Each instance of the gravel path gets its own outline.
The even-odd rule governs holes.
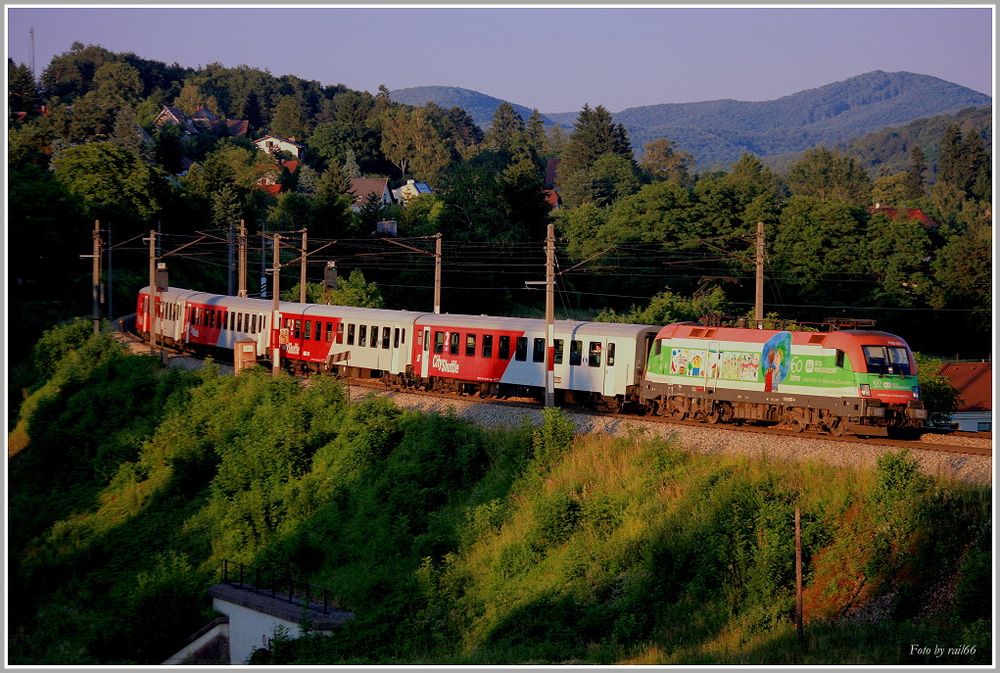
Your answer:
[[[636,418],[627,420],[569,412],[568,416],[575,424],[579,433],[603,433],[620,436],[639,429],[649,436],[676,436],[687,449],[707,454],[743,455],[771,461],[818,461],[837,466],[874,468],[879,454],[896,449],[860,443],[819,441],[806,437],[777,436],[715,427],[696,427],[668,424]],[[540,422],[542,410],[520,407],[512,407],[455,399],[429,398],[414,394],[353,387],[350,395],[356,400],[370,393],[388,396],[401,407],[430,412],[446,413],[450,408],[459,417],[486,427],[507,427],[520,425],[527,418],[533,425]],[[910,449],[923,472],[933,476],[978,484],[992,485],[992,457],[947,453],[930,450]],[[971,445],[989,445],[990,440],[960,438]]]

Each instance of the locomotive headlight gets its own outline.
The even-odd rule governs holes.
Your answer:
[[[871,397],[871,388],[869,384],[860,384],[860,393],[862,397]]]
[[[920,399],[920,390],[919,386],[913,386],[912,389],[913,398],[916,399]]]

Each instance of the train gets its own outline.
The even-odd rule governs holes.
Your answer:
[[[571,403],[715,423],[775,424],[798,431],[809,429],[837,435],[885,436],[921,427],[928,416],[920,396],[916,362],[909,346],[899,336],[875,330],[819,332],[751,329],[676,323],[664,326],[555,320],[553,345],[547,346],[547,322],[538,319],[435,313],[288,302],[236,297],[169,287],[153,293],[156,341],[183,349],[232,352],[238,343],[262,361],[270,361],[277,347],[281,364],[296,373],[313,372],[380,380],[396,388],[444,391],[483,397],[544,396],[547,368],[552,370],[556,403]],[[136,329],[147,340],[154,327],[149,286],[139,290],[136,306]]]

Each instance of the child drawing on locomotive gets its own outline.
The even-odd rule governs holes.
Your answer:
[[[783,331],[776,334],[765,343],[761,355],[761,368],[764,380],[764,392],[777,392],[779,384],[786,378],[788,371],[788,365],[790,360],[792,336],[790,332]]]

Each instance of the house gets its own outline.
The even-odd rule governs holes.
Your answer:
[[[556,210],[562,207],[562,203],[561,198],[555,189],[544,189],[543,193],[545,200],[548,204],[551,210]]]
[[[959,430],[977,432],[991,432],[992,422],[992,362],[956,362],[944,364],[939,371],[959,392],[958,410],[951,415],[952,422],[956,424]]]
[[[879,203],[877,203],[873,206],[868,208],[868,214],[884,214],[888,219],[892,220],[901,217],[920,222],[927,230],[938,230],[939,224],[927,215],[920,208],[907,208],[902,210]]]
[[[354,196],[354,201],[351,208],[355,212],[359,212],[362,206],[367,200],[370,194],[375,194],[381,201],[384,206],[393,204],[392,194],[388,187],[388,178],[384,177],[377,177],[373,178],[351,178],[350,183],[350,191]]]
[[[408,200],[421,195],[432,194],[433,192],[429,185],[425,182],[408,179],[407,183],[396,189],[391,190],[393,199],[398,203],[405,205]]]
[[[305,153],[305,146],[293,140],[267,135],[253,142],[262,151],[270,154],[283,151],[288,153],[298,160],[303,160]]]
[[[161,111],[154,121],[154,125],[158,129],[167,124],[173,124],[182,130],[185,135],[196,135],[200,132],[191,119],[183,112],[177,108],[169,106],[163,106]]]
[[[190,136],[208,133],[215,135],[246,136],[249,131],[249,120],[229,120],[223,119],[203,106],[189,116],[176,107],[164,106],[153,123],[158,129],[167,124],[172,124],[180,128],[185,134]]]
[[[284,188],[282,181],[282,171],[286,171],[290,174],[293,174],[300,169],[301,162],[294,160],[279,161],[275,164],[258,164],[256,168],[258,174],[260,175],[255,182],[256,186],[267,193],[275,196],[282,192]]]

